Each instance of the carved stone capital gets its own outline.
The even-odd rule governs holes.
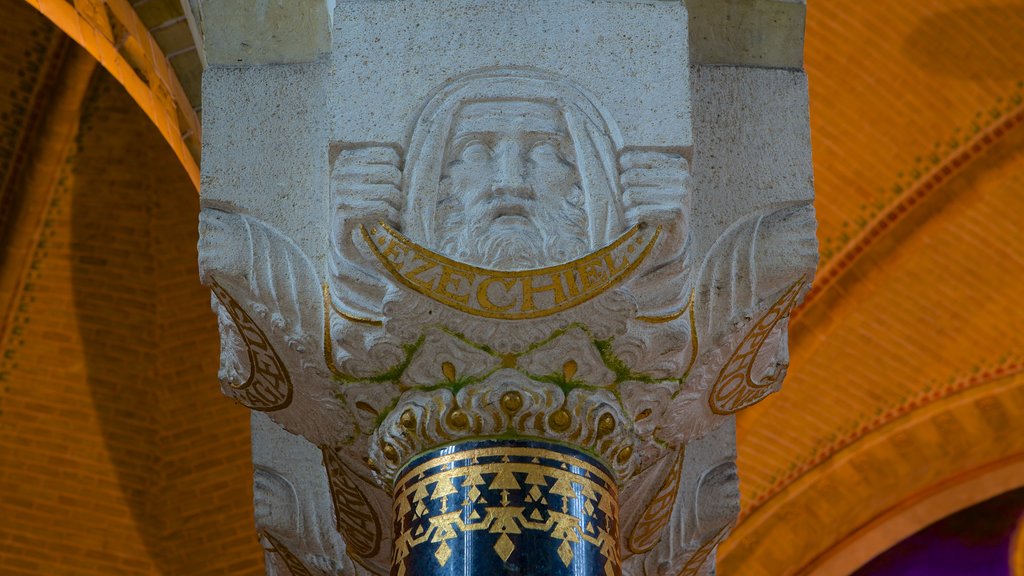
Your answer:
[[[301,147],[281,154],[320,166],[305,182],[312,189],[287,188],[257,161],[258,185],[274,182],[275,192],[232,199],[216,176],[232,173],[214,153],[201,220],[201,277],[211,288],[222,337],[221,380],[225,394],[309,443],[296,479],[281,471],[295,465],[269,447],[256,447],[259,530],[272,559],[294,573],[443,573],[491,565],[542,571],[515,551],[552,541],[551,570],[569,569],[581,557],[610,574],[701,574],[738,513],[732,415],[779,389],[788,364],[787,317],[806,291],[815,266],[814,214],[809,197],[784,193],[740,200],[710,184],[691,136],[691,109],[686,85],[686,11],[679,3],[622,2],[601,4],[564,0],[566,13],[591,25],[553,38],[561,42],[529,61],[519,51],[533,48],[481,15],[527,17],[524,35],[565,22],[544,3],[485,3],[457,12],[456,24],[483,53],[454,48],[449,60],[422,62],[430,74],[365,41],[369,32],[391,48],[451,34],[438,28],[417,31],[415,2],[342,2],[336,15],[341,30],[329,60],[291,71],[276,68],[252,72],[265,80],[303,82],[330,95],[322,109],[310,103],[283,131]],[[615,16],[649,22],[653,36],[680,59],[656,75],[650,57],[641,57],[636,72],[618,68],[620,50],[638,51],[648,43]],[[366,94],[384,78],[405,86],[376,108]],[[228,86],[245,86],[250,76],[210,83],[213,100]],[[266,148],[255,159],[280,164]],[[283,451],[296,450],[292,439],[279,441]]]

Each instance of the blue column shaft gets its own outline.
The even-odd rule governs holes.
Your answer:
[[[598,460],[570,448],[544,442],[519,439],[471,441],[435,450],[412,460],[401,472],[395,488],[396,539],[392,576],[485,576],[498,575],[537,576],[618,576],[621,572],[618,548],[618,508],[616,488],[611,475]]]

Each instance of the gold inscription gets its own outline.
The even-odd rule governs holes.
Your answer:
[[[215,280],[211,280],[211,289],[217,299],[231,318],[246,345],[250,367],[250,373],[246,382],[231,387],[230,395],[246,407],[258,411],[274,411],[288,407],[292,400],[293,388],[288,372],[284,364],[270,344],[265,334],[241,305],[221,286]]]
[[[661,539],[663,530],[670,520],[678,493],[684,457],[684,452],[680,451],[672,467],[655,495],[648,504],[642,516],[635,526],[627,543],[630,550],[634,553],[644,553],[654,548]]]
[[[362,229],[364,240],[387,270],[402,284],[440,303],[477,316],[500,319],[523,319],[543,317],[575,306],[597,296],[624,280],[647,256],[660,234],[660,229],[636,225],[608,246],[574,261],[551,267],[519,271],[503,271],[481,268],[452,260],[416,244],[384,223]]]
[[[770,385],[776,381],[772,378],[756,383],[751,377],[751,370],[762,347],[777,325],[788,317],[797,301],[805,282],[802,276],[761,317],[752,329],[746,335],[721,370],[709,397],[709,404],[712,412],[722,415],[732,414],[765,398],[771,391]]]
[[[382,534],[380,521],[356,482],[351,477],[351,473],[333,449],[325,447],[322,451],[329,482],[329,487],[334,507],[338,530],[344,537],[350,554],[364,558],[372,558],[377,554],[380,548]]]

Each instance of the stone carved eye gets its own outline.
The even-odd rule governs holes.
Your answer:
[[[530,159],[539,162],[561,161],[561,154],[557,143],[551,140],[539,140],[533,144],[529,152]]]
[[[487,162],[492,157],[492,150],[486,143],[480,140],[470,140],[463,145],[459,156],[462,161],[468,163],[480,163]]]

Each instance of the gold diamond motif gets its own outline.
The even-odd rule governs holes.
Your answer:
[[[442,541],[442,543],[434,554],[437,559],[442,567],[444,566],[449,559],[451,555],[451,550],[445,541]]]
[[[404,510],[406,521],[401,543],[396,540],[398,564],[416,547],[432,542],[436,559],[444,569],[456,552],[445,541],[479,529],[496,535],[493,550],[507,564],[519,546],[511,535],[522,530],[540,531],[558,543],[552,542],[559,558],[568,569],[575,559],[575,548],[597,547],[603,566],[597,570],[606,576],[614,576],[619,560],[611,539],[615,536],[599,528],[603,523],[592,516],[600,510],[605,512],[607,528],[615,532],[614,515],[617,501],[611,481],[596,470],[559,470],[556,462],[540,464],[527,461],[535,457],[524,458],[494,449],[478,459],[482,462],[463,471],[465,458],[428,474],[417,472],[411,483],[401,483],[401,493],[396,496],[396,502],[409,502],[411,510]],[[453,500],[450,487],[460,487],[461,496]],[[558,495],[561,506],[545,497],[549,492]],[[553,508],[546,512],[538,508],[538,504]],[[486,501],[492,501],[498,507],[488,507]],[[449,509],[457,502],[457,508],[453,513]],[[460,469],[457,474],[450,473],[450,469]],[[422,520],[430,518],[429,527]],[[401,565],[408,576],[408,566]],[[554,508],[562,508],[565,512],[559,513]]]
[[[515,546],[506,533],[502,533],[494,546],[494,549],[501,558],[503,562],[507,561],[511,554],[515,550]]]
[[[567,568],[572,560],[574,555],[570,545],[568,542],[563,540],[562,544],[558,547],[557,552],[563,563]]]
[[[532,501],[537,501],[541,498],[542,494],[540,490],[537,485],[533,485],[528,494]]]

